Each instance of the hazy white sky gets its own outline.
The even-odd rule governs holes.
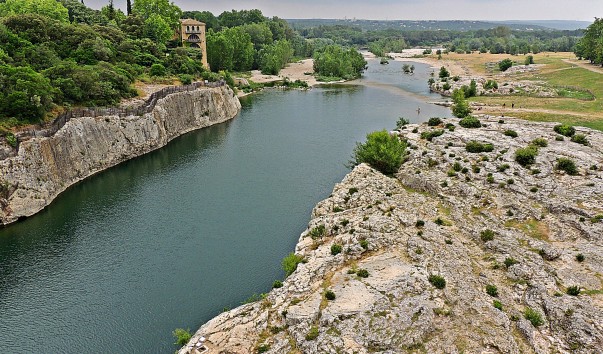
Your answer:
[[[356,18],[363,19],[458,20],[582,20],[591,21],[596,17],[603,17],[603,0],[439,0],[285,0],[235,0],[231,1],[217,0],[173,0],[182,10],[207,10],[217,15],[226,10],[259,8],[267,16],[278,16],[282,18]],[[107,4],[109,0],[84,0],[86,4],[94,8],[99,8]],[[125,9],[125,0],[114,0],[115,5]]]

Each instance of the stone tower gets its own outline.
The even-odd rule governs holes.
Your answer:
[[[193,19],[183,19],[185,20],[180,20],[181,24],[181,40],[184,47],[188,42],[188,46],[201,49],[202,53],[202,63],[205,68],[209,69],[209,65],[207,59],[206,34],[206,27],[205,23],[197,21]]]

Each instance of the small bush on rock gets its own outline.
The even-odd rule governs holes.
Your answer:
[[[437,126],[443,123],[443,122],[440,118],[436,117],[433,117],[429,119],[427,123],[429,127],[430,126]]]
[[[331,247],[331,253],[332,255],[336,255],[342,252],[342,245],[338,244],[333,244]]]
[[[439,129],[439,130],[426,131],[421,133],[421,139],[425,139],[428,141],[432,141],[433,138],[440,136],[444,134],[444,130]]]
[[[544,138],[536,138],[538,139],[534,139],[530,144],[531,145],[539,147],[547,147],[548,145],[548,141]]]
[[[282,281],[278,280],[275,280],[272,287],[276,289],[276,288],[280,288],[284,286],[283,285]]]
[[[303,262],[304,259],[303,256],[294,254],[295,253],[291,253],[285,257],[282,262],[282,266],[284,271],[285,271],[286,277],[287,277],[293,273],[297,268],[298,264]]]
[[[359,269],[356,273],[359,277],[363,278],[367,278],[369,275],[369,274],[368,270],[364,269]]]
[[[534,327],[538,327],[544,324],[541,314],[537,311],[529,307],[525,309],[524,313],[524,317],[531,322],[531,323]]]
[[[514,138],[518,137],[518,133],[516,131],[508,129],[509,130],[505,130],[503,134],[506,136],[508,136]]]
[[[428,277],[428,281],[435,287],[438,289],[442,289],[445,288],[446,284],[446,280],[441,276],[432,274]]]
[[[479,128],[481,127],[481,123],[478,118],[477,118],[473,116],[467,116],[459,121],[459,125],[460,125],[465,128]]]
[[[473,153],[492,152],[494,149],[493,144],[487,143],[482,143],[475,141],[471,141],[466,144],[466,151]]]
[[[325,293],[325,298],[330,301],[335,300],[336,296],[334,292],[331,290],[327,290]]]
[[[564,136],[570,137],[574,135],[575,133],[575,128],[571,126],[563,124],[562,124],[554,127],[554,131]]]
[[[567,288],[566,293],[569,295],[573,296],[577,296],[579,295],[581,291],[579,286],[571,286]]]
[[[559,158],[556,163],[555,168],[557,170],[565,171],[568,175],[577,175],[578,173],[577,167],[576,166],[572,159],[566,158]]]
[[[485,242],[491,241],[494,239],[495,233],[491,230],[489,229],[485,229],[487,230],[482,231],[480,235],[481,240]]]
[[[589,145],[589,143],[585,135],[581,134],[575,134],[575,135],[571,137],[571,141],[577,143],[587,146]]]
[[[527,146],[529,147],[517,149],[515,153],[515,161],[519,163],[521,166],[526,167],[536,162],[536,157],[538,154],[538,150],[536,147],[532,146]]]
[[[515,264],[519,263],[518,261],[510,257],[509,257],[504,260],[505,267],[506,266],[508,268]]]
[[[367,143],[357,143],[353,156],[353,165],[357,165],[361,163],[367,163],[374,168],[387,175],[391,175],[397,172],[403,161],[406,150],[406,142],[402,141],[396,136],[390,135],[387,131],[383,130],[367,134]]]
[[[486,293],[491,296],[493,297],[497,297],[498,295],[498,290],[496,286],[491,284],[490,284],[486,286]]]
[[[313,327],[312,326],[307,334],[306,333],[305,339],[309,341],[314,340],[319,336],[319,332],[318,327],[314,326]]]

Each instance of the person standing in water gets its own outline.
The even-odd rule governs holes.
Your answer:
[[[421,111],[420,107],[418,107],[417,112],[419,115]]]

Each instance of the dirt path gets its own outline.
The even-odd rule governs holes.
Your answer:
[[[558,115],[569,115],[584,118],[590,120],[603,119],[603,114],[587,113],[583,113],[570,111],[556,110],[537,108],[504,108],[498,105],[486,105],[482,106],[474,107],[474,113],[495,112],[502,112],[506,115],[513,116],[514,113],[527,112],[542,113]],[[482,108],[478,111],[477,108]]]
[[[591,64],[589,62],[585,61],[581,61],[573,59],[562,59],[563,62],[577,66],[588,70],[594,72],[603,74],[603,67]]]

